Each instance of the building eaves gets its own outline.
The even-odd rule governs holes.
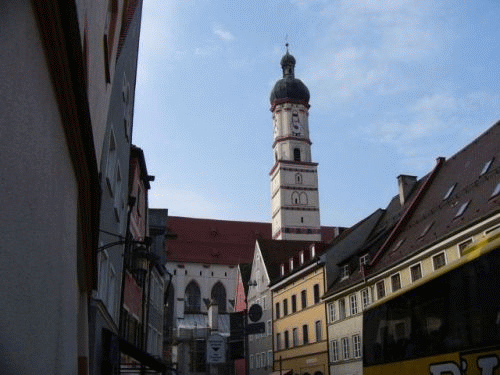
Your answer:
[[[269,277],[271,281],[271,285],[283,278],[280,274],[280,265],[285,264],[287,268],[284,277],[287,277],[291,274],[299,271],[299,270],[317,260],[318,256],[323,252],[327,245],[321,242],[307,241],[281,240],[267,240],[259,239],[258,242],[261,252]],[[299,254],[301,250],[308,251],[313,244],[315,247],[316,256],[309,259],[301,265],[297,262],[297,267],[290,272],[288,265],[290,258],[298,259]]]

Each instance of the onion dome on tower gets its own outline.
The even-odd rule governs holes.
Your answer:
[[[277,81],[270,95],[270,102],[272,106],[284,102],[295,102],[307,105],[308,106],[310,95],[309,91],[305,84],[294,76],[294,70],[296,62],[295,58],[288,52],[288,44],[286,44],[287,49],[286,54],[282,57],[281,62],[283,73],[283,78]]]

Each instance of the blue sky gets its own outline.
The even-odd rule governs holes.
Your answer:
[[[396,177],[402,173],[421,177],[432,169],[438,156],[450,157],[500,118],[500,29],[500,2],[493,0],[458,1],[422,0],[257,0],[251,1],[209,0],[144,0],[135,106],[133,142],[144,149],[149,173],[156,176],[149,197],[151,208],[169,208],[169,215],[233,220],[270,222],[270,170],[272,166],[272,123],[269,95],[274,83],[283,75],[279,64],[286,39],[297,62],[295,73],[308,87],[311,94],[309,121],[313,160],[318,162],[321,225],[351,226],[378,208],[384,208],[397,191]]]

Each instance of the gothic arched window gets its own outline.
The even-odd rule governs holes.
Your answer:
[[[291,196],[292,202],[292,204],[296,205],[300,204],[300,200],[298,192],[293,192]]]
[[[188,285],[185,290],[185,312],[200,312],[201,308],[201,296],[200,289],[198,285],[195,281],[191,281]]]
[[[211,297],[213,301],[213,302],[217,303],[219,312],[226,312],[226,292],[224,287],[222,283],[219,281],[213,287],[211,293]]]

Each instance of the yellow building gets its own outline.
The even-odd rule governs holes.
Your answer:
[[[325,288],[324,263],[318,253],[326,245],[313,243],[304,248],[279,265],[279,278],[270,285],[273,308],[273,334],[274,370],[277,374],[281,369],[283,374],[316,375],[328,374],[327,340],[325,307],[321,300]]]

